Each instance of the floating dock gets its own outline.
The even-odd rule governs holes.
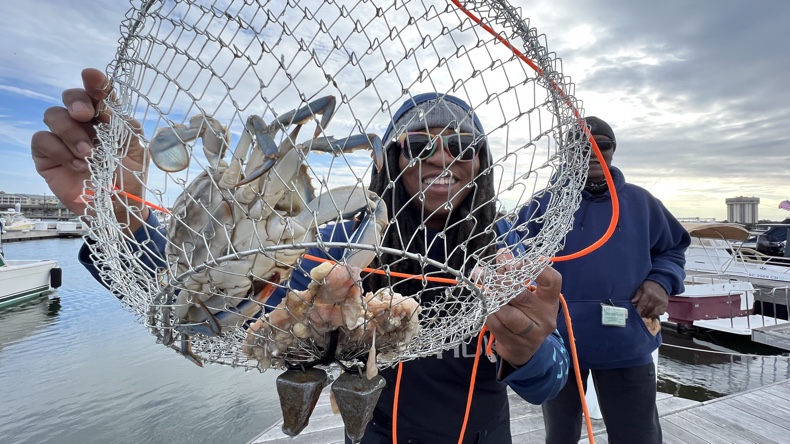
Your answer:
[[[665,444],[754,443],[758,444],[777,443],[790,443],[790,379],[759,388],[704,402],[693,401],[662,393],[657,394],[657,403]],[[344,442],[344,430],[340,416],[332,413],[328,397],[329,390],[325,390],[320,399],[306,429],[298,437],[289,437],[281,432],[282,422],[278,422],[254,439],[248,444],[338,444]],[[541,408],[526,402],[510,391],[511,431],[514,443],[545,443],[545,436]],[[603,420],[593,420],[593,430],[594,442],[602,444],[608,443]],[[590,443],[583,428],[581,443]]]
[[[80,229],[65,230],[49,229],[44,230],[7,231],[1,235],[3,243],[17,242],[21,241],[47,239],[80,237],[84,236],[88,230]]]
[[[790,323],[782,323],[784,324],[771,325],[755,328],[752,331],[752,341],[768,345],[790,351]]]

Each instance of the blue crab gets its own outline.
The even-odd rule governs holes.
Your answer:
[[[160,336],[165,344],[174,343],[173,328],[181,334],[180,352],[200,366],[202,361],[191,351],[189,336],[196,334],[211,336],[223,334],[256,317],[277,285],[289,279],[293,268],[306,249],[299,247],[264,253],[262,249],[279,245],[314,242],[319,225],[338,219],[343,215],[364,210],[367,216],[355,236],[358,243],[378,244],[381,233],[386,224],[386,207],[376,194],[358,186],[339,187],[316,197],[304,160],[310,150],[339,155],[361,149],[371,149],[377,169],[383,165],[383,150],[380,138],[373,134],[356,135],[340,140],[322,134],[334,114],[335,98],[328,96],[280,116],[269,125],[259,116],[250,116],[229,163],[223,159],[230,144],[229,131],[211,116],[197,115],[190,119],[189,124],[162,128],[156,133],[148,147],[152,161],[162,171],[175,172],[187,169],[192,155],[186,143],[200,137],[208,165],[184,190],[173,206],[171,220],[167,229],[169,241],[165,252],[172,279],[179,279],[161,312],[163,328]],[[302,126],[318,115],[322,117],[312,139],[299,145],[294,142]],[[290,125],[297,125],[278,147],[274,140],[277,132]],[[170,327],[171,313],[175,316],[176,326]]]

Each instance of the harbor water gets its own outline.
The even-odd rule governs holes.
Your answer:
[[[5,256],[10,259],[56,259],[63,270],[63,285],[57,292],[59,300],[50,301],[45,298],[0,312],[0,443],[183,443],[206,442],[246,443],[281,418],[274,383],[277,371],[261,373],[216,365],[199,368],[170,349],[156,343],[153,336],[105,289],[91,277],[75,259],[82,239],[52,239],[4,244]],[[790,378],[789,358],[779,350],[721,337],[687,338],[665,330],[665,344],[659,352],[659,387],[661,391],[696,400],[710,399]]]
[[[42,299],[0,313],[0,443],[181,443],[209,442],[246,443],[279,419],[279,404],[274,386],[275,372],[260,373],[216,365],[199,368],[173,351],[155,342],[155,338],[102,286],[93,279],[76,259],[82,240],[77,238],[16,242],[3,245],[7,259],[56,259],[63,270],[63,285],[57,292],[59,302]]]

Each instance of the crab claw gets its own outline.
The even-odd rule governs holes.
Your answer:
[[[152,161],[161,170],[167,172],[176,172],[184,170],[188,167],[190,154],[185,144],[188,141],[196,139],[199,133],[197,129],[193,129],[182,125],[176,125],[172,127],[165,127],[158,130],[148,146]]]
[[[258,179],[275,165],[279,157],[279,149],[276,143],[269,134],[269,128],[259,116],[254,115],[249,117],[246,126],[247,130],[255,136],[256,145],[261,151],[265,160],[262,165],[253,171],[246,175],[246,177],[235,185],[237,187],[245,185]]]
[[[161,170],[167,172],[176,172],[184,170],[189,166],[190,154],[186,143],[201,137],[203,142],[203,151],[212,169],[216,168],[228,145],[228,135],[226,130],[220,123],[210,116],[196,115],[190,119],[189,126],[179,124],[171,127],[165,127],[158,130],[148,146],[152,161]]]
[[[350,153],[362,149],[368,149],[372,150],[372,156],[376,165],[377,171],[381,171],[384,161],[384,153],[382,141],[378,135],[372,134],[360,134],[341,139],[335,139],[330,136],[316,138],[310,142],[310,149],[314,151],[318,151],[332,154],[336,156],[342,153]]]
[[[302,125],[306,123],[315,116],[321,114],[322,118],[319,125],[314,134],[316,138],[328,125],[335,113],[336,99],[334,96],[325,96],[309,103],[303,107],[284,114],[277,118],[277,122],[283,125]]]

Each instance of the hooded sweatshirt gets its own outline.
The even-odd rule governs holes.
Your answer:
[[[397,417],[399,442],[424,443],[457,442],[463,423],[470,383],[475,366],[476,336],[467,343],[434,355],[404,362],[399,390],[397,388],[397,367],[385,369],[380,372],[387,382],[373,414],[373,420],[362,442],[369,443],[367,437],[373,426],[388,436],[391,428],[394,398],[397,392],[399,399]],[[509,415],[507,385],[528,402],[538,404],[555,396],[564,385],[568,377],[569,358],[558,332],[550,335],[527,363],[516,370],[498,357],[496,363],[489,361],[482,353],[477,366],[477,376],[464,443],[502,443],[502,432],[499,428],[509,426]],[[326,242],[347,242],[354,225],[348,221],[341,230],[329,225],[320,231],[320,237]],[[295,289],[306,288],[310,281],[309,271],[319,263],[305,258],[301,263],[301,269],[294,272],[289,285]],[[520,237],[505,221],[501,220],[495,226],[497,234],[504,237],[504,244],[518,253]],[[427,242],[440,247],[431,249],[427,257],[443,263],[441,243],[430,241],[439,233],[435,230],[426,229]],[[330,248],[328,253],[318,249],[310,249],[306,254],[323,258],[337,258],[343,255],[342,248]],[[286,293],[280,288],[266,304],[277,304]],[[437,272],[430,265],[426,265],[426,273]],[[432,287],[442,288],[440,284],[429,284],[429,294]],[[510,439],[510,432],[506,429],[505,433]],[[497,437],[493,442],[491,436]]]
[[[684,292],[685,251],[690,242],[689,234],[659,200],[642,188],[627,182],[619,169],[612,167],[611,171],[620,204],[620,213],[616,229],[610,239],[598,249],[580,258],[555,263],[553,267],[563,275],[562,293],[566,300],[572,323],[580,367],[584,369],[604,369],[636,367],[652,361],[651,353],[661,345],[661,334],[652,336],[631,301],[640,285],[647,279],[659,283],[670,296]],[[581,205],[574,215],[573,229],[566,236],[564,246],[557,255],[566,255],[582,250],[601,238],[608,228],[612,215],[612,203],[610,191],[595,195],[583,190]],[[542,227],[535,219],[544,214],[551,195],[545,193],[519,212],[518,227],[524,237],[534,237]],[[627,308],[628,313],[625,327],[601,325],[603,305]],[[564,315],[558,317],[558,328],[567,345],[569,335]]]

